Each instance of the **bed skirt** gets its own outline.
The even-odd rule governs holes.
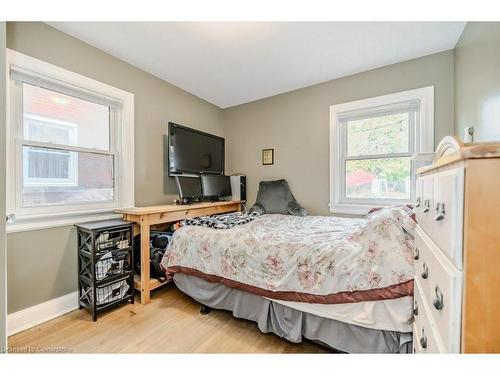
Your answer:
[[[234,317],[256,322],[260,330],[265,333],[271,332],[294,343],[302,342],[303,337],[320,343],[336,350],[349,353],[412,353],[412,334],[399,332],[370,329],[302,312],[263,297],[243,291],[230,288],[221,284],[209,282],[197,277],[180,273],[176,273],[173,280],[179,289],[200,303],[213,308],[232,311]]]

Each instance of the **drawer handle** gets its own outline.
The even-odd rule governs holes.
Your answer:
[[[427,265],[424,262],[423,267],[423,273],[422,271],[421,276],[423,279],[427,279],[429,274],[429,270]]]
[[[421,347],[424,349],[428,348],[427,347],[427,339],[426,337],[422,337],[420,340]]]
[[[426,338],[424,330],[422,327],[422,336],[420,340],[420,343],[422,348],[425,349],[427,348],[427,336]]]
[[[418,316],[418,306],[416,300],[414,302],[413,314],[414,316]]]
[[[425,208],[423,209],[423,213],[426,213],[430,211],[430,200],[424,200],[424,206]]]
[[[435,291],[436,297],[433,301],[433,306],[438,310],[442,310],[444,306],[444,299],[443,295],[438,286],[436,286]]]
[[[435,221],[440,221],[444,219],[445,217],[445,212],[444,203],[437,203],[436,208],[437,214],[434,218]]]
[[[415,248],[414,260],[418,260],[419,258],[419,249],[417,248]]]

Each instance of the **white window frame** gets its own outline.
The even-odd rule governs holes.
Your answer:
[[[375,111],[380,107],[415,101],[419,101],[419,108],[417,114],[418,121],[413,127],[413,132],[410,132],[411,152],[416,153],[432,152],[434,148],[434,86],[421,88],[339,104],[330,106],[330,201],[329,206],[332,213],[363,215],[373,208],[412,202],[415,189],[416,169],[420,166],[417,161],[411,159],[411,197],[407,200],[375,199],[346,199],[345,194],[345,160],[344,153],[346,136],[344,132],[341,119],[343,114],[355,111]],[[408,152],[402,156],[409,156]]]
[[[12,50],[6,49],[7,62],[6,66],[7,96],[7,156],[6,160],[7,182],[7,212],[10,219],[7,225],[7,233],[61,226],[67,226],[87,221],[121,217],[113,211],[119,208],[134,206],[134,94],[125,91]],[[109,98],[119,103],[119,109],[112,111],[110,124],[117,124],[110,129],[110,139],[114,140],[110,145],[115,156],[114,165],[114,176],[115,196],[113,201],[31,207],[22,207],[21,200],[23,170],[22,165],[22,149],[21,144],[28,144],[33,146],[46,147],[47,143],[22,140],[20,118],[23,110],[19,106],[16,83],[10,76],[10,70],[14,67],[40,76],[77,91],[91,95]],[[61,145],[62,148],[72,151],[79,151],[88,152],[90,149],[71,145]],[[102,154],[103,150],[96,150],[96,153]]]
[[[28,152],[32,151],[23,148],[23,182],[25,186],[78,186],[78,154],[70,151],[68,155],[69,161],[69,174],[68,178],[33,178],[28,175],[29,167],[29,163]],[[77,124],[65,121],[57,120],[29,113],[24,115],[24,119],[36,120],[36,121],[44,123],[49,126],[59,127],[68,131],[69,145],[75,145],[77,142]],[[32,139],[29,134],[29,129],[26,128],[26,121],[24,121],[24,131],[28,133],[27,138]],[[59,152],[63,150],[55,150],[52,152]],[[43,152],[51,152],[49,149]]]

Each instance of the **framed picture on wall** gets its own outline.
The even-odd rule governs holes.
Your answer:
[[[273,165],[274,163],[274,149],[263,149],[262,152],[262,165]]]

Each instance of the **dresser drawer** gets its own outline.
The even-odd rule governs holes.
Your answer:
[[[433,176],[431,175],[429,176],[422,176],[417,179],[417,192],[416,190],[417,198],[417,202],[415,210],[417,223],[428,233],[431,234],[432,230],[433,220],[433,213],[432,208],[434,204],[433,201],[433,191],[434,187],[433,182]]]
[[[418,177],[416,181],[416,189],[414,206],[414,210],[416,217],[417,220],[421,218],[421,211],[423,200],[423,179],[422,177]]]
[[[429,312],[442,339],[446,352],[452,353],[456,353],[460,352],[461,309],[462,303],[462,274],[441,252],[437,247],[422,230],[417,225],[415,241],[418,252],[418,258],[415,265],[416,269],[416,279],[424,299],[429,308]]]
[[[464,184],[464,168],[460,167],[442,171],[433,175],[433,189],[432,224],[432,230],[429,235],[443,252],[450,258],[457,268],[462,269],[463,220]]]
[[[429,312],[429,308],[425,302],[425,297],[419,287],[417,282],[415,282],[414,303],[414,313],[413,336],[413,353],[447,353],[441,339],[439,333],[436,329],[435,325]]]

